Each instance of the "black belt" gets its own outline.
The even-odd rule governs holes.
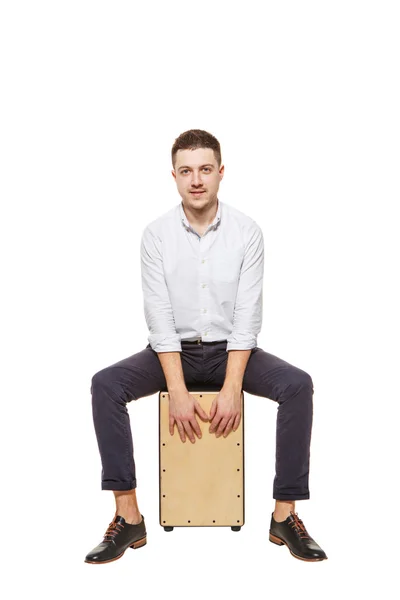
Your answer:
[[[204,344],[209,345],[213,344],[217,344],[222,343],[227,341],[225,340],[220,340],[209,342],[202,341],[201,339],[193,341],[183,340],[181,340],[182,345],[183,344],[199,344],[197,345]]]

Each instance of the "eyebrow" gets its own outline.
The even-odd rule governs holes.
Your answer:
[[[214,166],[214,165],[210,163],[206,163],[208,164],[201,165],[200,168],[207,166],[215,167]],[[179,166],[178,171],[184,168],[192,168],[188,166],[186,166],[185,165],[180,167]]]

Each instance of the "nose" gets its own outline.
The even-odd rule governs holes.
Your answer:
[[[200,173],[199,173],[194,170],[193,172],[192,179],[192,186],[197,187],[202,184],[200,176]]]

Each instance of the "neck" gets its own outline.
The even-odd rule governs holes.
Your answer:
[[[213,222],[217,213],[218,209],[219,201],[217,196],[212,202],[198,209],[195,208],[182,201],[183,209],[188,220],[191,226],[195,226],[202,227],[206,227]]]

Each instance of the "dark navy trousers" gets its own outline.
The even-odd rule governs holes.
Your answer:
[[[313,383],[310,374],[257,347],[252,349],[246,368],[242,385],[243,391],[249,394],[267,398],[277,402],[275,475],[273,483],[273,498],[279,500],[293,500],[309,499],[309,476],[310,448],[313,413]],[[130,420],[127,408],[127,402],[156,394],[163,389],[167,389],[165,378],[158,355],[149,345],[139,352],[99,371],[92,377],[91,386],[93,420],[102,464],[101,490],[128,490],[137,487]],[[188,387],[194,385],[207,389],[214,386],[218,389],[224,384],[228,355],[226,349],[227,341],[191,343],[182,342],[181,359],[185,382]]]

